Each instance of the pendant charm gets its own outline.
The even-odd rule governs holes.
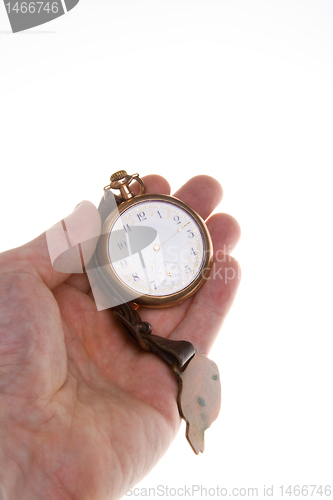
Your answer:
[[[181,416],[186,422],[186,437],[195,453],[204,452],[204,433],[217,418],[220,410],[221,402],[221,386],[218,367],[214,362],[204,355],[197,352],[187,365],[184,371],[175,370],[179,380],[178,405],[179,412]]]
[[[204,355],[197,352],[192,344],[187,341],[179,341],[168,339],[152,334],[152,329],[150,324],[142,321],[139,314],[126,303],[114,309],[114,315],[121,321],[130,337],[144,350],[157,354],[171,367],[177,376],[179,387],[177,400],[179,413],[186,423],[186,437],[193,450],[197,454],[204,451],[204,433],[218,417],[221,404],[221,386],[218,367],[214,362]]]

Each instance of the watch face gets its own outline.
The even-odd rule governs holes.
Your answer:
[[[112,274],[116,276],[122,285],[137,294],[139,304],[141,296],[147,298],[149,305],[159,304],[163,306],[163,297],[169,302],[180,297],[184,300],[190,292],[203,284],[204,278],[209,270],[211,255],[211,246],[209,234],[203,222],[197,214],[183,203],[171,197],[162,196],[145,195],[134,199],[118,208],[120,213],[113,217],[108,229],[109,235],[107,252]]]

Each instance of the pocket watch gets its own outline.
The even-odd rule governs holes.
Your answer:
[[[110,184],[104,188],[105,194],[99,208],[102,218],[102,234],[97,247],[96,257],[104,287],[116,291],[123,297],[125,302],[132,301],[139,305],[161,308],[176,305],[194,295],[208,278],[212,263],[212,244],[210,235],[203,219],[188,205],[175,197],[161,194],[144,194],[145,189],[143,181],[138,174],[129,175],[123,170],[113,174],[110,179]],[[136,196],[129,185],[134,181],[139,181],[141,191]],[[120,196],[111,196],[111,189],[120,190]]]

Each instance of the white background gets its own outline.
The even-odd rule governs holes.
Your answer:
[[[242,240],[234,253],[244,272],[239,294],[211,355],[220,367],[223,386],[223,404],[220,418],[206,434],[206,452],[197,458],[184,439],[184,426],[170,451],[139,487],[202,485],[206,487],[258,487],[274,485],[274,497],[279,497],[279,485],[332,484],[332,419],[332,228],[333,4],[332,0],[164,0],[81,0],[78,6],[62,18],[24,33],[12,35],[3,3],[0,7],[0,204],[1,220],[0,251],[25,243],[68,214],[83,198],[97,203],[112,171],[124,168],[131,172],[164,174],[175,190],[192,175],[204,173],[217,177],[226,192],[220,209],[236,216],[242,227]]]

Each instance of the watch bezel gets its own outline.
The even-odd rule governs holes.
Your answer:
[[[168,307],[179,304],[194,295],[202,286],[209,275],[212,265],[213,246],[209,232],[204,221],[190,206],[173,196],[158,194],[145,194],[138,195],[118,205],[117,209],[113,210],[106,219],[102,227],[101,234],[107,234],[108,238],[100,238],[97,248],[97,257],[99,262],[109,263],[100,267],[103,277],[104,285],[109,283],[112,288],[116,287],[117,292],[122,296],[127,297],[131,296],[135,290],[123,282],[114,271],[109,254],[109,235],[112,228],[117,219],[129,208],[139,203],[146,201],[166,202],[171,203],[188,212],[193,218],[200,229],[205,247],[205,255],[197,277],[187,286],[181,290],[171,294],[163,296],[154,296],[143,293],[131,301],[138,305],[154,308],[159,308]]]

